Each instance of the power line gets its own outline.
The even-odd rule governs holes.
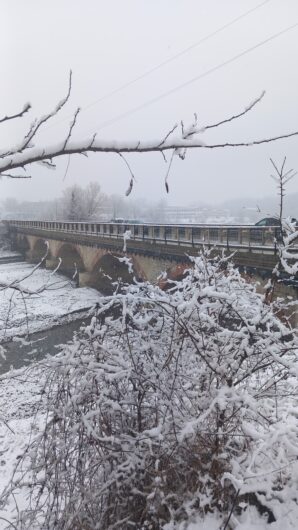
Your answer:
[[[227,60],[215,66],[193,78],[171,89],[152,99],[147,101],[142,104],[127,111],[113,118],[102,123],[96,130],[98,131],[108,126],[145,108],[186,87],[199,80],[224,67],[234,62],[244,56],[279,37],[284,34],[298,26],[298,21],[296,23],[275,34],[262,41]]]
[[[262,7],[268,3],[273,0],[265,0],[253,8],[243,13],[207,35],[191,45],[165,60],[155,66],[129,81],[121,85],[117,88],[105,94],[96,100],[89,104],[81,108],[81,112],[84,111],[109,98],[148,76],[158,70],[194,49],[236,23]],[[58,124],[63,122],[72,117],[72,114],[57,122],[46,128],[54,127]]]
[[[260,4],[238,16],[216,30],[174,55],[163,61],[155,66],[129,81],[108,93],[99,98],[93,102],[82,108],[83,111],[91,107],[104,100],[109,98],[128,87],[137,82],[143,79],[164,66],[172,62],[178,58],[182,56],[218,34],[263,6],[273,0],[265,0]]]

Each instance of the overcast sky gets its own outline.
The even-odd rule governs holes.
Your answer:
[[[40,136],[40,143],[56,142],[66,132],[73,111],[79,105],[82,109],[74,137],[83,138],[98,130],[103,139],[161,139],[171,127],[182,119],[187,123],[196,111],[202,126],[225,118],[242,110],[265,89],[266,97],[250,114],[203,137],[204,142],[253,140],[298,130],[298,26],[249,53],[136,112],[130,111],[227,61],[271,36],[298,22],[298,0],[147,0],[25,0],[1,0],[0,45],[1,53],[0,116],[18,111],[27,100],[34,106],[29,115],[18,123],[2,125],[0,136],[2,146],[6,147],[19,141],[33,118],[51,110],[67,91],[69,69],[73,70],[73,88],[70,103]],[[170,176],[170,196],[166,195],[164,187],[165,163],[159,154],[131,155],[129,160],[137,179],[134,196],[157,200],[167,198],[170,204],[189,204],[198,201],[217,203],[228,198],[270,195],[274,193],[269,156],[279,163],[286,154],[289,166],[298,169],[298,137],[259,147],[221,150],[191,150],[184,161],[175,157]],[[78,183],[83,185],[92,180],[98,181],[106,193],[125,193],[129,176],[122,160],[114,154],[72,157],[67,175],[63,181],[67,159],[59,159],[56,172],[45,170],[39,166],[31,167],[32,180],[18,181],[0,180],[1,198],[13,196],[18,199],[45,200],[60,196],[63,188]],[[260,7],[177,58],[109,97],[105,96],[208,36],[256,6]],[[298,191],[298,179],[289,183],[289,191]]]

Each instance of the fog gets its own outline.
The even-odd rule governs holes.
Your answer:
[[[2,28],[0,38],[2,52],[1,116],[18,111],[28,99],[34,108],[24,119],[1,125],[0,132],[2,150],[18,142],[34,118],[51,110],[67,91],[69,69],[73,71],[72,95],[67,108],[41,131],[39,143],[48,144],[64,137],[74,111],[79,105],[82,109],[74,134],[74,138],[83,138],[97,131],[100,138],[118,140],[163,138],[172,125],[183,120],[188,123],[196,111],[202,126],[221,120],[239,112],[265,89],[266,97],[251,112],[240,119],[202,136],[205,142],[243,141],[273,136],[297,130],[297,80],[298,26],[278,36],[279,32],[298,22],[298,5],[296,0],[238,1],[165,0],[87,1],[71,0],[44,2],[36,0],[2,0],[1,9]],[[279,164],[286,154],[288,167],[297,168],[297,137],[270,144],[249,148],[189,151],[184,162],[176,156],[169,176],[170,194],[166,194],[164,183],[167,166],[160,154],[130,155],[128,159],[137,180],[133,193],[135,199],[145,198],[150,201],[167,200],[168,204],[183,205],[199,202],[214,204],[241,197],[241,207],[246,197],[260,198],[275,194],[274,182],[270,178],[271,169],[270,156]],[[91,181],[98,181],[104,193],[124,195],[129,177],[127,168],[119,156],[98,154],[87,157],[73,156],[66,174],[67,159],[59,159],[55,173],[37,165],[28,169],[32,179],[15,181],[1,178],[1,198],[13,197],[18,200],[45,201],[61,196],[64,188],[76,184],[85,186]],[[216,31],[258,5],[259,7],[222,31]],[[273,36],[271,40],[240,57],[234,57]],[[292,193],[298,190],[297,178],[289,182],[288,191]],[[162,64],[192,46],[190,50],[158,68]],[[173,90],[195,78],[199,78],[180,89]],[[169,92],[166,96],[151,104],[152,100]],[[142,75],[155,67],[150,75]],[[205,41],[193,46],[209,36]]]

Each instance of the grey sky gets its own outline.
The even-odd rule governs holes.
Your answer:
[[[100,135],[107,139],[149,139],[163,137],[176,121],[190,120],[196,111],[203,126],[240,111],[265,89],[265,99],[248,115],[235,123],[202,137],[204,141],[250,140],[298,130],[298,70],[298,27],[230,64],[154,104],[102,128],[102,124],[195,77],[298,21],[298,0],[271,0],[251,14],[181,57],[111,97],[88,107],[98,99],[184,49],[253,7],[262,4],[262,0],[111,0],[52,0],[48,2],[37,0],[2,0],[0,43],[2,52],[1,115],[19,110],[28,99],[34,105],[30,115],[13,126],[9,123],[0,130],[1,145],[5,147],[18,141],[34,117],[49,112],[67,91],[69,68],[73,69],[73,91],[67,108],[40,136],[41,142],[56,142],[67,128],[73,110],[79,105],[83,108],[75,134],[76,138],[87,136],[100,129]],[[297,151],[298,137],[269,145],[253,148],[215,151],[199,150],[189,152],[184,162],[175,158],[170,177],[170,196],[166,195],[163,182],[166,166],[161,156],[156,154],[130,156],[129,160],[137,179],[134,196],[158,200],[166,197],[171,204],[186,204],[198,201],[215,202],[239,196],[262,196],[274,193],[273,183],[268,176],[271,171],[268,157],[272,157],[278,162],[287,154],[289,167],[298,168]],[[44,200],[59,196],[64,186],[98,180],[106,193],[125,193],[129,176],[123,161],[115,155],[91,155],[88,159],[78,156],[72,157],[67,178],[63,181],[67,159],[60,159],[56,172],[43,170],[39,165],[31,169],[32,181],[15,181],[1,180],[1,197],[14,196],[19,199]],[[298,191],[298,178],[289,185],[289,191]]]

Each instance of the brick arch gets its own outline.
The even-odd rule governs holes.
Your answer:
[[[129,272],[128,266],[124,262],[120,261],[124,256],[122,254],[106,252],[98,258],[94,266],[90,276],[90,280],[89,284],[97,289],[102,293],[106,295],[112,294],[115,288],[112,284],[115,282],[120,281],[120,283],[127,284],[132,283],[137,274],[136,273],[137,268],[133,257],[129,257],[132,264],[132,272]]]
[[[76,269],[81,272],[85,271],[84,261],[79,251],[76,246],[69,243],[62,243],[57,253],[57,257],[61,259],[61,263],[59,269],[62,272],[67,275],[73,275]]]
[[[189,263],[177,263],[170,267],[166,270],[166,276],[164,277],[162,276],[158,282],[159,287],[164,290],[168,289],[171,285],[172,284],[168,282],[168,280],[177,281],[181,280],[185,275],[188,269],[189,269],[193,266],[192,265],[189,261]]]

